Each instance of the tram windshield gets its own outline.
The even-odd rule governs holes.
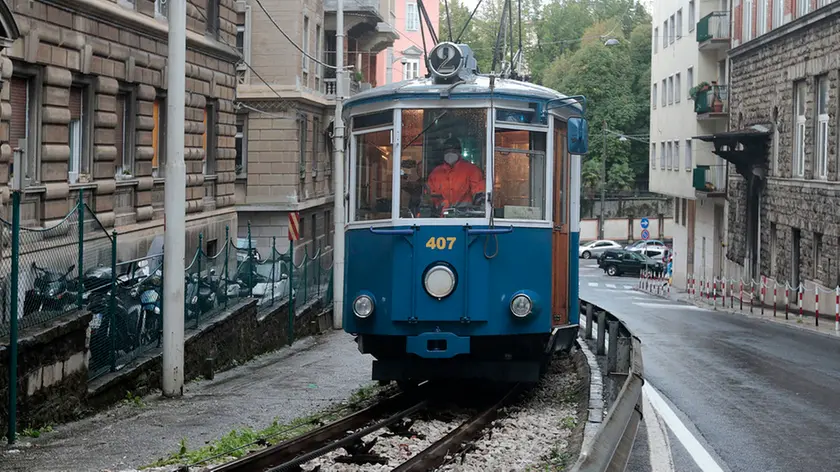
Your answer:
[[[486,109],[411,109],[402,111],[402,150],[400,166],[400,218],[482,218],[486,217],[485,202],[486,185],[485,174],[487,118]]]

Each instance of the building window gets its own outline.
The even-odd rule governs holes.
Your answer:
[[[682,199],[682,226],[686,226],[687,222],[687,203],[688,199]]]
[[[742,17],[743,19],[742,29],[743,35],[743,42],[747,42],[753,38],[753,0],[744,0]]]
[[[302,50],[302,80],[305,87],[309,87],[308,77],[309,79],[309,59],[308,55],[310,50],[309,45],[310,39],[309,20],[308,16],[304,16],[303,21],[303,30],[301,44]]]
[[[757,0],[757,21],[756,34],[757,36],[765,34],[767,29],[767,0]]]
[[[236,49],[239,51],[240,55],[244,55],[244,49],[245,35],[246,27],[243,25],[237,25],[236,44]]]
[[[651,143],[651,168],[655,169],[656,165],[656,143]]]
[[[299,149],[299,172],[301,180],[305,178],[306,168],[306,156],[307,144],[308,122],[308,117],[305,115],[298,115]]]
[[[659,28],[657,27],[658,28],[654,28],[653,37],[653,52],[656,53],[658,52],[658,46]]]
[[[660,169],[665,169],[665,163],[666,151],[665,142],[661,142],[660,145]]]
[[[673,142],[669,141],[667,144],[666,166],[666,169],[671,169],[673,165]]]
[[[331,211],[326,209],[324,218],[325,224],[324,226],[325,230],[324,230],[326,242],[326,246],[332,246],[332,233],[330,229],[333,227],[333,224],[331,216]]]
[[[73,85],[70,90],[69,98],[70,120],[68,128],[69,136],[68,142],[70,150],[68,180],[70,184],[78,183],[79,175],[87,172],[89,168],[89,129],[88,131],[90,121],[88,117],[89,111],[87,106],[87,100],[89,96],[88,90],[86,86],[78,85]]]
[[[311,216],[311,238],[313,242],[313,247],[317,248],[317,216],[314,212]],[[313,252],[315,251],[313,248]]]
[[[674,100],[674,78],[675,77],[671,76],[668,79],[668,103],[669,105],[673,104]]]
[[[682,200],[678,197],[675,197],[674,202],[674,208],[675,212],[674,221],[675,224],[679,224],[680,206],[680,200]]]
[[[404,66],[404,75],[403,80],[409,80],[414,79],[419,77],[419,59],[406,59]]]
[[[674,95],[674,99],[676,103],[680,103],[681,99],[682,88],[681,87],[681,76],[678,72],[675,76],[675,80],[674,84],[675,90]]]
[[[689,67],[687,70],[687,79],[686,88],[689,92],[694,85],[693,67]],[[690,93],[687,95],[690,99]]]
[[[116,104],[117,126],[115,130],[115,143],[117,155],[118,172],[125,177],[129,177],[133,176],[133,141],[134,130],[133,123],[133,111],[132,94],[127,91],[121,91],[116,98]]]
[[[683,20],[682,13],[682,9],[679,9],[676,14],[676,35],[677,39],[681,38],[682,36],[682,28],[683,28],[682,24]]]
[[[316,176],[318,171],[318,165],[320,154],[319,144],[320,124],[320,118],[314,116],[313,120],[312,141],[312,154],[311,165],[313,176]]]
[[[692,139],[687,139],[685,143],[685,169],[689,172],[692,168],[692,158],[693,160],[692,151]]]
[[[680,142],[678,141],[674,141],[674,154],[672,163],[673,165],[673,169],[675,170],[679,170],[680,166]]]
[[[772,27],[776,28],[782,25],[783,17],[783,0],[772,0]]]
[[[667,105],[668,105],[668,79],[662,79],[662,105],[663,107]]]
[[[418,8],[416,3],[410,2],[406,4],[406,16],[405,20],[406,22],[405,27],[407,31],[418,31],[420,21]]]
[[[827,178],[828,170],[828,130],[829,116],[828,112],[829,108],[828,104],[829,98],[829,81],[828,76],[822,76],[817,79],[816,114],[817,112],[817,134],[816,147],[818,176],[821,178]]]
[[[164,17],[168,17],[168,10],[169,0],[154,0],[155,8],[155,14]]]
[[[663,23],[663,28],[662,39],[663,49],[667,48],[668,42],[669,30],[668,26],[668,22],[666,19]]]
[[[794,112],[795,118],[793,164],[793,175],[799,177],[803,177],[805,170],[805,129],[806,117],[805,113],[806,105],[806,84],[804,80],[796,83],[794,88],[795,94]]]
[[[40,81],[35,68],[30,68],[28,77],[14,76],[10,79],[10,99],[12,111],[9,124],[10,134],[10,145],[12,149],[20,148],[23,154],[21,158],[22,169],[15,169],[13,158],[9,163],[9,174],[10,178],[17,172],[23,173],[20,183],[24,186],[37,184],[39,175],[38,160],[39,146],[37,142],[40,128],[40,106],[41,94],[36,91],[40,89]],[[25,73],[26,66],[15,63],[14,70]]]
[[[671,14],[670,21],[669,38],[669,42],[672,43],[675,41],[676,35],[676,31],[675,16]]]
[[[237,178],[246,176],[247,172],[247,116],[243,114],[238,114],[237,118],[235,140],[235,170]]]
[[[220,0],[207,0],[206,17],[206,32],[210,34],[213,38],[218,39],[219,37],[219,24],[220,10],[219,6]],[[166,0],[166,2],[172,1],[174,0]]]
[[[657,98],[658,92],[656,83],[652,84],[652,108],[656,110],[657,104]]]
[[[777,265],[776,261],[777,243],[777,229],[775,223],[771,223],[770,226],[770,277],[777,277]]]
[[[822,8],[822,7],[826,6],[834,0],[817,0],[817,8]]]
[[[795,0],[797,3],[797,18],[807,15],[810,11],[810,6],[811,0]]]
[[[166,139],[166,117],[167,111],[164,97],[159,97],[155,99],[153,107],[153,157],[152,161],[153,177],[160,178],[164,177],[165,161]]]
[[[688,26],[689,32],[694,31],[695,27],[696,20],[695,5],[695,0],[690,0],[688,8]]]
[[[820,280],[819,268],[822,251],[822,234],[818,233],[813,234],[814,239],[813,244],[813,261],[812,259],[813,272],[812,276],[813,280],[818,281]]]
[[[315,38],[316,43],[315,56],[319,61],[323,61],[322,48],[322,32],[321,25],[316,25]],[[323,66],[319,63],[315,63],[315,75],[316,79],[315,88],[316,90],[320,90],[320,80],[323,75]]]
[[[215,175],[216,171],[216,152],[217,142],[216,125],[217,121],[216,110],[216,104],[209,101],[204,110],[204,123],[205,127],[202,139],[202,143],[204,152],[203,171],[203,175]]]

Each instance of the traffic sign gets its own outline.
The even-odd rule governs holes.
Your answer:
[[[640,223],[641,227],[641,228],[646,229],[649,227],[649,222],[648,218],[642,218]]]
[[[296,241],[300,239],[299,226],[299,212],[289,212],[289,227],[288,236],[290,241]]]
[[[646,229],[644,229],[641,233],[641,238],[644,240],[648,240],[650,236],[649,231]]]

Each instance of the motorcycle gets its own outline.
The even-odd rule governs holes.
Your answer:
[[[38,267],[33,261],[32,268],[37,275],[32,288],[25,293],[23,318],[36,312],[47,311],[62,311],[68,306],[76,302],[76,298],[74,293],[68,291],[68,276],[75,269],[75,265],[71,265],[64,274]]]
[[[198,274],[193,274],[185,277],[186,283],[185,291],[186,313],[187,319],[196,319],[201,315],[209,312],[216,308],[217,304],[217,292],[206,276],[199,278]],[[215,275],[215,270],[211,269],[211,275]]]

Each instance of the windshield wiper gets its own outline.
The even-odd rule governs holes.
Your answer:
[[[439,116],[433,119],[419,134],[406,144],[404,146],[402,149],[404,151],[427,131],[434,125],[444,116],[448,113],[448,109]]]

